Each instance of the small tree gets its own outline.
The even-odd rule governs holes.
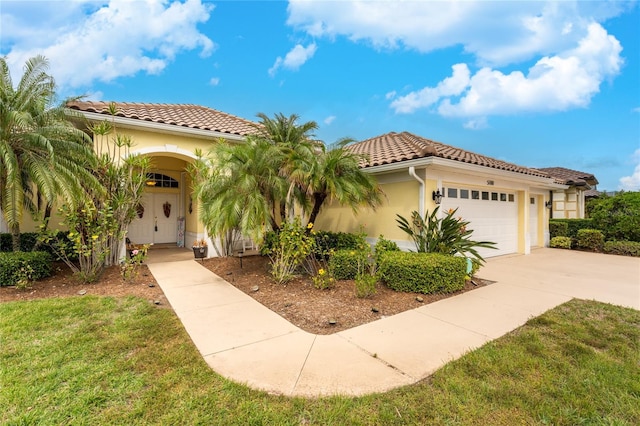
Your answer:
[[[640,242],[640,192],[624,192],[624,191],[612,196],[605,196],[591,200],[588,205],[592,221],[595,228],[602,230],[605,235],[606,240],[623,240]]]
[[[398,214],[396,221],[400,229],[408,234],[415,244],[417,252],[438,253],[451,255],[460,254],[466,257],[471,257],[479,264],[485,263],[483,257],[477,252],[476,248],[485,248],[496,249],[496,243],[492,242],[471,240],[471,235],[474,231],[467,227],[471,223],[455,216],[457,209],[449,210],[444,218],[438,219],[439,206],[430,214],[426,211],[424,220],[416,210],[411,213],[411,222]]]

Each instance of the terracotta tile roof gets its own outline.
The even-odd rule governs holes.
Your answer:
[[[365,168],[432,156],[497,169],[541,177],[550,177],[546,172],[506,162],[420,137],[408,132],[393,132],[362,141],[347,147],[353,152],[364,155],[370,160],[361,162],[361,166]]]
[[[206,107],[188,104],[162,104],[140,103],[125,103],[115,102],[118,112],[115,116],[164,124],[243,136],[256,132],[255,123],[241,118]],[[67,103],[67,107],[78,111],[102,114],[108,115],[111,102],[97,101],[72,101]]]
[[[593,174],[569,169],[561,167],[551,167],[547,168],[539,168],[539,170],[546,172],[553,177],[562,183],[569,185],[582,186],[591,186],[596,185],[599,183]]]

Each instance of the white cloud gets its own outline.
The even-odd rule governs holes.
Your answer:
[[[394,99],[397,93],[396,91],[391,91],[385,94],[385,99],[389,100]]]
[[[479,117],[481,118],[472,119],[466,122],[463,126],[465,128],[473,130],[477,130],[484,129],[488,127],[488,125],[487,121],[485,117]]]
[[[479,70],[471,77],[466,63],[453,65],[453,75],[443,80],[435,87],[427,87],[419,91],[410,93],[393,101],[390,106],[398,113],[410,113],[420,108],[426,108],[436,104],[438,113],[444,116],[475,117],[484,117],[497,114],[512,114],[522,112],[550,111],[560,111],[578,107],[586,107],[594,95],[599,92],[599,86],[605,80],[618,74],[623,61],[620,55],[622,49],[619,42],[598,24],[594,23],[589,26],[587,35],[579,41],[577,47],[567,50],[556,55],[543,57],[525,74],[519,70],[506,74],[500,71],[486,67]]]
[[[30,7],[43,19],[35,19],[19,7],[7,9],[3,6],[2,18],[3,34],[3,53],[7,54],[13,75],[21,75],[21,69],[27,59],[40,53],[49,59],[51,73],[61,87],[87,87],[94,81],[108,81],[142,72],[153,74],[159,73],[182,51],[199,49],[203,56],[209,55],[215,47],[214,43],[197,29],[197,25],[208,20],[213,6],[200,0],[172,1],[134,1],[112,0],[102,4],[89,1],[59,2],[38,2],[38,8]],[[67,18],[73,16],[73,25],[61,25],[60,15]],[[8,21],[11,25],[5,26]]]
[[[633,162],[636,164],[633,173],[629,176],[627,176],[620,178],[620,187],[618,188],[628,191],[636,191],[640,190],[640,149],[637,149],[632,156]]]
[[[220,78],[216,77],[212,77],[209,82],[210,85],[213,86],[218,86],[220,82]]]
[[[619,14],[625,9],[634,6],[623,2],[587,2],[575,1],[519,2],[515,1],[505,2],[465,1],[460,2],[402,1],[373,1],[361,0],[316,2],[301,0],[290,0],[288,8],[288,24],[316,38],[323,37],[332,38],[343,36],[355,42],[367,42],[377,48],[391,49],[408,48],[424,53],[453,46],[463,46],[465,52],[473,54],[481,64],[493,66],[519,62],[565,50],[582,38],[589,23],[598,22]]]
[[[336,116],[332,115],[327,117],[326,117],[323,122],[327,125],[330,125],[336,118]]]
[[[633,108],[632,111],[632,112],[639,113],[640,113],[640,107],[635,107],[637,108]]]
[[[317,49],[316,43],[312,43],[306,47],[298,44],[287,53],[284,59],[281,57],[277,57],[275,63],[268,71],[270,76],[274,76],[280,67],[296,71],[308,60],[313,57]]]

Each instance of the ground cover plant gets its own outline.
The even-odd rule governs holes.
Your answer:
[[[631,425],[640,423],[640,311],[600,303],[574,300],[528,322],[525,326],[449,364],[422,382],[385,393],[361,397],[293,398],[266,394],[226,380],[209,368],[193,345],[178,319],[171,310],[159,309],[145,300],[132,297],[120,298],[88,296],[0,304],[0,357],[3,361],[0,367],[0,424],[276,424],[280,425],[325,424],[381,425],[426,424],[510,425],[515,424],[604,424]]]

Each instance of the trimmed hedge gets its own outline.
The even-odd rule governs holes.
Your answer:
[[[593,220],[591,219],[549,219],[550,235],[552,239],[555,236],[564,236],[573,238],[577,238],[577,234],[580,229],[594,229]],[[552,226],[558,226],[556,225],[551,225],[555,223],[566,223],[567,227],[566,235],[554,235],[553,233]]]
[[[335,279],[340,280],[344,280],[355,279],[358,272],[358,261],[366,261],[366,257],[362,252],[355,250],[337,250],[329,259],[329,267]]]
[[[610,254],[630,256],[636,257],[640,257],[640,242],[630,241],[609,241],[604,244],[604,252]]]
[[[570,237],[562,236],[558,236],[553,238],[550,240],[550,247],[553,248],[571,249],[572,244],[572,240]]]
[[[427,294],[436,293],[450,293],[464,289],[467,264],[466,258],[435,253],[396,252],[391,251],[383,254],[380,259],[379,272],[381,280],[390,288],[397,291],[416,292]]]
[[[593,229],[580,229],[577,234],[576,243],[577,247],[580,248],[595,251],[602,251],[605,243],[604,235],[601,231]]]
[[[36,245],[39,234],[37,233],[20,233],[20,251],[27,252],[32,251]],[[0,252],[9,252],[13,251],[12,242],[12,234],[8,233],[2,233],[0,236]]]
[[[385,252],[392,251],[396,252],[400,250],[399,246],[395,242],[385,239],[383,235],[380,235],[376,243],[374,248],[374,252],[376,263],[379,263],[381,257]]]
[[[364,236],[359,234],[340,232],[318,231],[311,234],[314,238],[314,244],[313,251],[316,256],[323,256],[330,251],[345,250],[361,250],[368,245]],[[276,232],[270,231],[265,234],[260,250],[261,254],[265,255],[270,251],[277,240]]]
[[[10,252],[8,253],[0,253],[0,286],[10,286],[18,283],[25,273],[25,268],[30,268],[31,270],[27,275],[30,280],[36,280],[51,276],[52,272],[52,259],[50,254],[46,252]]]
[[[568,237],[568,224],[564,221],[553,220],[549,220],[549,226],[550,238],[561,237]]]

